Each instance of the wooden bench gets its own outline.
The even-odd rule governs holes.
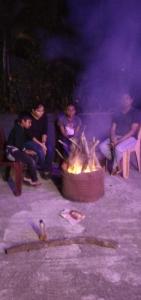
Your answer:
[[[17,196],[21,195],[22,191],[22,187],[23,171],[23,164],[20,162],[12,162],[7,160],[5,156],[5,149],[6,141],[5,134],[3,128],[0,128],[0,167],[4,167],[5,169],[5,180],[9,182],[11,178],[11,183],[13,184],[9,184],[11,187],[15,196]],[[11,177],[11,173],[12,173],[12,177],[14,177],[14,181]]]

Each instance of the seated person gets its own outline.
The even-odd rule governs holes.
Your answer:
[[[27,132],[27,137],[26,148],[34,150],[37,153],[38,157],[38,168],[40,171],[41,176],[45,179],[48,179],[49,175],[49,171],[47,157],[47,117],[46,117],[44,105],[40,103],[38,103],[33,106],[32,110],[30,115],[31,115],[32,124],[31,124],[30,128],[27,129],[26,134]]]
[[[121,161],[123,154],[123,152],[129,149],[130,150],[136,143],[137,134],[139,127],[139,115],[137,110],[133,108],[133,100],[130,95],[126,94],[124,94],[121,99],[120,106],[121,104],[121,111],[115,115],[113,117],[112,125],[110,135],[110,137],[100,144],[100,149],[102,153],[107,159],[112,160],[113,160],[113,164],[112,173],[114,175],[121,172]]]
[[[29,175],[29,177],[24,177],[24,181],[28,182],[30,185],[34,186],[38,186],[40,183],[37,178],[36,165],[34,158],[35,153],[31,150],[26,149],[24,145],[25,145],[26,137],[25,129],[30,128],[31,124],[31,119],[29,115],[25,114],[21,114],[18,119],[19,120],[16,120],[15,124],[9,135],[6,148],[6,153],[7,159],[11,160],[12,161],[20,161],[24,164],[26,164],[28,169]]]
[[[60,137],[60,141],[64,143],[62,143],[63,149],[63,155],[65,155],[65,157],[68,157],[70,150],[71,142],[69,139],[73,137],[77,137],[79,135],[81,127],[81,122],[80,118],[76,115],[76,110],[74,104],[68,104],[67,106],[64,114],[61,114],[58,120],[57,124],[59,128]]]

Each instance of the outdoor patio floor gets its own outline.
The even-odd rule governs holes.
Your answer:
[[[0,177],[0,300],[34,300],[38,299],[45,300],[125,300],[141,300],[141,186],[141,175],[136,170],[132,169],[128,180],[118,177],[105,175],[105,193],[104,197],[95,202],[87,203],[74,202],[64,199],[54,184],[52,180],[42,180],[42,186],[35,188],[24,185],[21,197],[15,197],[6,183]],[[3,249],[16,243],[39,240],[33,228],[38,226],[40,218],[44,220],[47,229],[48,239],[61,238],[68,238],[80,236],[90,236],[102,239],[108,239],[116,241],[118,245],[117,249],[105,248],[93,245],[74,245],[49,248],[45,247],[39,250],[35,250],[28,252],[20,252],[6,255]],[[85,214],[85,219],[78,224],[72,225],[66,220],[60,217],[60,213],[64,208],[75,209]]]

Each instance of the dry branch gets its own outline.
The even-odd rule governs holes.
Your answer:
[[[116,249],[118,245],[118,243],[114,241],[110,240],[102,240],[92,237],[78,237],[74,238],[66,239],[59,240],[61,239],[42,241],[36,241],[25,243],[17,244],[10,247],[4,249],[5,254],[10,254],[19,252],[23,252],[27,251],[28,252],[34,250],[39,250],[45,247],[46,248],[62,246],[66,246],[74,244],[83,245],[95,245],[97,246],[109,248]]]
[[[69,140],[72,142],[71,149],[68,159],[68,164],[72,171],[77,167],[78,167],[80,172],[85,172],[85,171],[88,167],[90,171],[94,171],[96,169],[102,168],[97,157],[96,152],[96,148],[99,143],[99,141],[94,138],[92,142],[88,142],[84,133],[84,130],[79,138],[73,138]]]

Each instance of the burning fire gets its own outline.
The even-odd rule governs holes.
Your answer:
[[[70,154],[68,159],[67,166],[67,172],[75,174],[86,173],[93,172],[101,168],[101,166],[96,155],[95,149],[99,142],[94,139],[93,140],[91,143],[88,143],[84,134],[83,132],[79,140],[77,141],[73,139],[71,139],[72,145]]]
[[[88,166],[82,171],[82,166],[76,163],[75,165],[71,166],[69,166],[67,170],[69,173],[78,174],[83,173],[83,172],[86,173],[93,172],[97,170],[97,168],[96,167],[92,168],[91,168]]]
[[[92,141],[88,143],[84,133],[83,131],[81,135],[79,138],[70,138],[71,144],[71,149],[67,162],[59,151],[57,148],[56,150],[58,154],[64,161],[62,165],[63,170],[73,174],[87,173],[96,171],[101,168],[101,166],[97,157],[95,149],[99,142],[99,141],[94,138],[93,139]],[[61,144],[65,144],[62,140],[58,140]]]
[[[81,157],[76,157],[75,159],[69,162],[67,170],[69,173],[78,174],[83,173],[87,173],[96,171],[99,167],[99,165],[97,166],[94,161],[88,161],[84,163],[82,159],[79,158]]]

